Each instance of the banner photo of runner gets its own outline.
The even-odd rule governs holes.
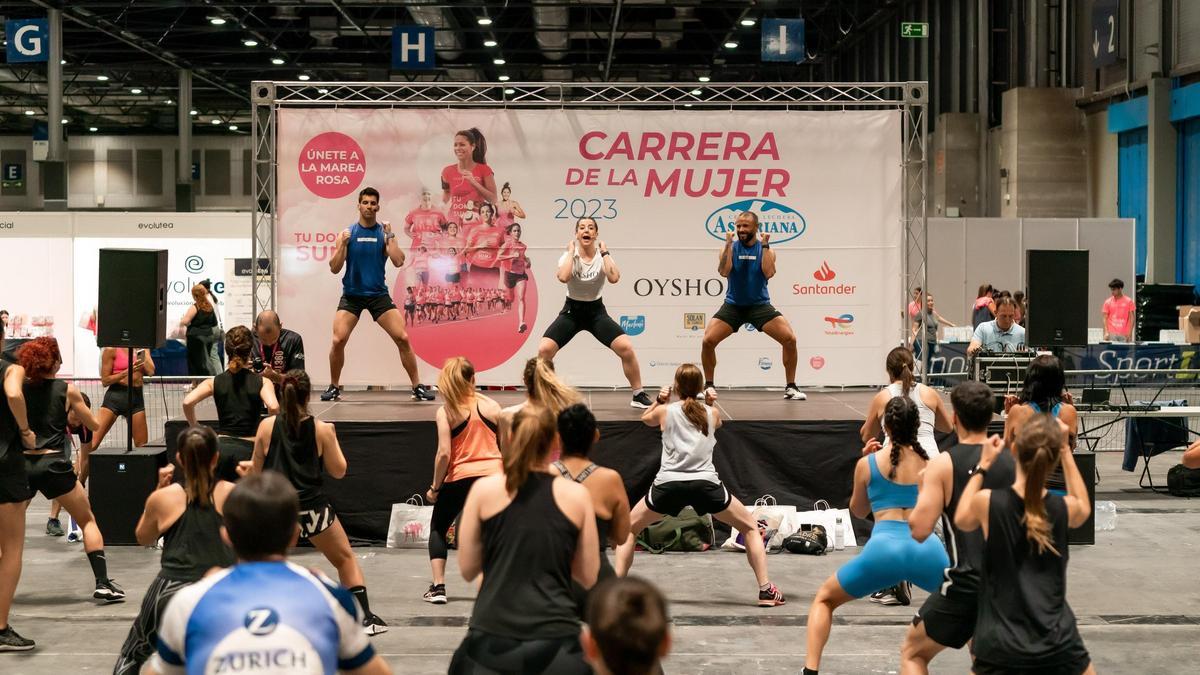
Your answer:
[[[621,278],[602,289],[606,310],[632,340],[648,390],[668,382],[679,363],[699,361],[704,327],[724,301],[726,280],[717,273],[718,254],[740,211],[755,211],[777,257],[777,273],[768,286],[771,301],[791,323],[799,340],[799,385],[856,385],[882,382],[884,355],[900,339],[903,317],[884,308],[896,306],[902,293],[901,118],[899,111],[777,112],[342,109],[281,109],[277,119],[278,309],[289,327],[301,333],[313,356],[327,353],[343,282],[329,267],[339,234],[356,222],[358,192],[369,185],[381,192],[378,219],[395,233],[407,258],[402,269],[387,263],[388,292],[403,318],[425,382],[431,382],[446,358],[462,354],[474,361],[480,384],[516,384],[526,359],[536,355],[542,334],[563,307],[567,287],[555,275],[580,217],[594,218]],[[783,386],[779,344],[747,325],[717,348],[719,386]],[[383,329],[359,327],[348,341],[342,385],[407,384],[395,346]],[[583,386],[626,386],[619,358],[584,332],[562,348],[554,362],[568,381]],[[307,363],[314,382],[328,382],[328,361],[318,356]]]

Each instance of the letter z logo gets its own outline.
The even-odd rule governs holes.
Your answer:
[[[274,609],[266,607],[260,607],[248,611],[244,618],[244,626],[251,634],[260,636],[272,633],[278,625],[279,621],[279,615]]]

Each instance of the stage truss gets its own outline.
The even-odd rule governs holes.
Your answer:
[[[928,88],[926,82],[838,83],[623,83],[498,83],[391,82],[373,83],[255,81],[252,85],[252,140],[254,172],[252,235],[252,257],[270,259],[270,275],[252,277],[254,312],[275,306],[278,252],[275,221],[277,176],[276,133],[277,112],[282,108],[353,107],[512,108],[673,109],[685,114],[687,110],[737,109],[742,110],[838,110],[889,109],[902,111],[902,224],[902,267],[904,295],[897,306],[903,315],[898,342],[910,341],[907,305],[916,286],[927,288],[927,238],[928,144],[927,140]]]

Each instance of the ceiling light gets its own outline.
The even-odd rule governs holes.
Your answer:
[[[690,95],[698,96],[702,94],[702,90],[700,89],[695,89],[690,92],[692,94]]]
[[[61,59],[60,61],[60,65],[66,65],[67,63],[67,61],[65,59]]]
[[[175,102],[171,99],[166,99],[165,102],[166,105],[171,105]]]
[[[308,81],[312,78],[307,74],[300,74],[298,77],[299,80],[304,81]]]
[[[735,49],[739,46],[737,41],[730,41],[724,42],[724,47],[728,49]]]
[[[190,110],[189,114],[192,116],[194,116],[198,115],[198,111],[193,109],[194,110]]]
[[[31,110],[26,110],[25,109],[24,114],[28,116],[32,116],[35,115],[35,111]]]
[[[253,39],[246,39],[242,41],[244,46],[250,48],[258,46],[258,41]]]
[[[326,94],[328,93],[328,89],[324,88],[317,89],[319,94]]]
[[[99,81],[107,81],[109,80],[109,76],[105,75],[99,75],[95,78]]]
[[[143,90],[135,87],[130,89],[131,94],[141,94]]]
[[[272,64],[277,65],[283,65],[286,61],[282,58],[280,57],[276,57],[271,59]]]
[[[503,90],[505,95],[511,95],[515,93],[515,89],[511,88],[506,88]]]
[[[208,19],[212,25],[223,25],[227,22],[223,17],[217,16],[213,16]]]
[[[506,82],[510,80],[510,76],[506,75],[499,75],[498,80],[502,82]]]
[[[220,119],[218,118],[214,118],[211,120],[211,124],[216,125],[218,125],[222,123]]]
[[[711,78],[708,76],[701,76],[698,78],[699,82],[705,83],[710,82]]]
[[[756,22],[755,18],[747,17],[740,21],[741,25],[747,27],[754,26]]]
[[[488,39],[483,42],[484,46],[489,48],[497,46],[497,41],[493,39]]]
[[[67,124],[69,123],[69,119],[65,118],[62,118],[61,120],[61,124]]]
[[[693,104],[689,103],[685,103],[684,106],[685,108],[689,108],[693,107]]]
[[[231,131],[237,131],[239,126],[232,124],[227,127]]]
[[[485,26],[493,25],[493,20],[485,16],[477,18],[478,25]]]
[[[94,127],[89,127],[89,131],[92,132],[97,132],[98,130],[98,128],[93,126]]]
[[[495,58],[493,61],[494,65],[504,65],[506,64],[506,60],[502,58]]]

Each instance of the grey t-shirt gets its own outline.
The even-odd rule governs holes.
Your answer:
[[[578,301],[593,301],[599,299],[606,279],[603,268],[603,257],[598,250],[590,262],[585,262],[578,251],[574,254],[571,275],[567,283],[567,298]],[[566,261],[569,253],[564,252],[557,263],[561,266]]]

